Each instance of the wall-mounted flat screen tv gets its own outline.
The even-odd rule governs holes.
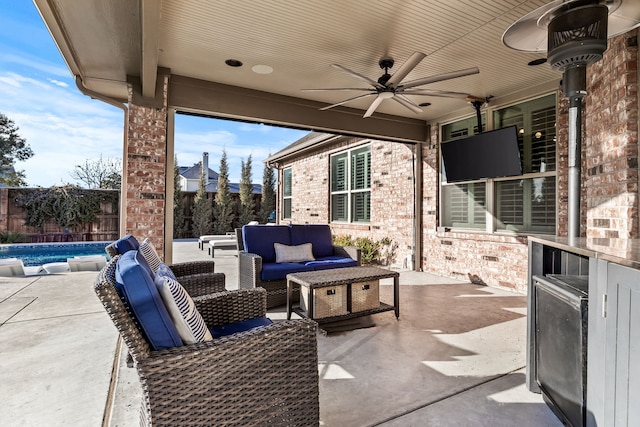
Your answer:
[[[522,175],[522,170],[516,125],[504,128],[486,132],[465,138],[455,140],[441,144],[442,155],[447,182],[455,182]]]

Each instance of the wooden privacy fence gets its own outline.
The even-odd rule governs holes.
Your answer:
[[[108,241],[119,239],[119,208],[118,203],[101,203],[101,213],[97,215],[97,220],[81,227],[72,227],[68,229],[63,229],[53,221],[46,221],[41,228],[25,225],[27,211],[16,203],[16,199],[21,192],[30,189],[20,188],[1,188],[0,190],[0,233],[19,233],[25,236],[25,242],[33,243],[40,242]],[[193,211],[195,192],[182,192],[182,207],[185,224],[185,232],[179,237],[184,238],[199,237],[192,234]],[[231,201],[233,209],[234,223],[238,217],[239,194],[231,193]],[[261,194],[254,194],[255,212],[259,211],[261,203]],[[85,190],[83,191],[112,192],[119,196],[119,190]],[[216,193],[211,193],[207,195],[212,205]]]
[[[25,225],[27,212],[16,203],[16,198],[25,188],[0,188],[0,233],[19,233],[25,236],[25,242],[63,242],[86,241],[105,241],[116,240],[119,236],[119,208],[118,203],[101,203],[101,213],[97,215],[96,221],[79,227],[74,227],[67,229],[62,228],[52,221],[45,222],[41,228]],[[118,195],[119,190],[88,190],[86,191],[112,192]]]

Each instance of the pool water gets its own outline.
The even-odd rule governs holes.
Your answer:
[[[66,262],[67,258],[71,258],[76,256],[99,255],[103,255],[109,258],[105,251],[105,247],[112,242],[81,242],[77,243],[51,243],[29,244],[4,244],[0,245],[0,259],[9,258],[20,258],[25,266],[38,266],[49,263],[58,262]]]

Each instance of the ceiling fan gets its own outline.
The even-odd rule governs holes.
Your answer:
[[[332,64],[332,66],[345,72],[352,76],[370,84],[373,88],[333,88],[301,89],[305,91],[357,91],[368,92],[322,108],[319,110],[326,110],[359,99],[372,96],[376,96],[364,115],[364,118],[370,117],[384,100],[389,99],[397,102],[401,105],[417,114],[422,112],[420,106],[411,100],[407,95],[418,95],[467,99],[471,96],[465,93],[417,88],[424,85],[479,73],[479,69],[476,67],[432,76],[402,83],[403,80],[427,55],[417,51],[392,75],[387,71],[394,66],[394,60],[388,56],[379,60],[379,67],[384,70],[384,74],[376,81],[338,64]]]

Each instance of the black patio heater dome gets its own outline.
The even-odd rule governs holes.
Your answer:
[[[586,69],[588,65],[601,60],[607,47],[607,38],[620,34],[640,25],[640,6],[636,0],[556,0],[527,14],[508,28],[503,35],[503,43],[508,47],[518,50],[530,52],[538,52],[547,51],[547,60],[553,69],[563,72],[561,86],[562,92],[570,100],[568,139],[569,146],[568,159],[568,236],[570,240],[580,236],[580,207],[581,141],[582,133],[581,124],[582,98],[587,95],[586,84]]]

